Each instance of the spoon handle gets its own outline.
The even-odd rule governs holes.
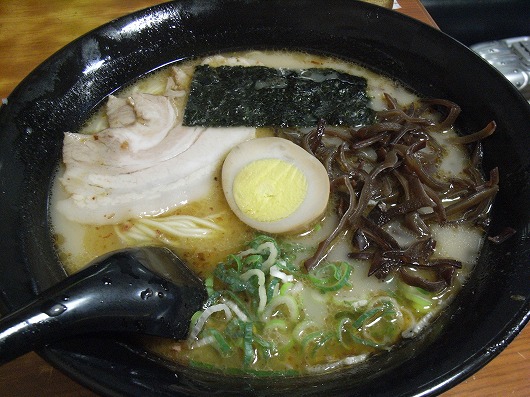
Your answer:
[[[194,312],[199,309],[204,297],[193,286],[177,285],[154,273],[141,264],[134,254],[125,253],[115,254],[65,279],[53,287],[45,291],[26,306],[0,320],[0,365],[28,352],[60,339],[71,336],[97,332],[140,333],[180,339],[184,339],[187,335],[190,319]]]

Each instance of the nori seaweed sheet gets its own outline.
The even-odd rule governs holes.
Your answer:
[[[368,107],[369,99],[366,92],[367,82],[364,78],[330,69],[280,69],[258,66],[247,67],[239,66],[227,66],[213,67],[202,65],[196,68],[191,84],[190,92],[184,115],[184,125],[217,127],[228,126],[241,126],[314,127],[321,118],[329,125],[358,126],[372,123],[374,115],[372,110]]]

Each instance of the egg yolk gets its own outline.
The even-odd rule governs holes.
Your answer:
[[[238,173],[233,182],[233,196],[238,207],[248,217],[261,222],[273,222],[285,218],[293,213],[302,203],[307,193],[308,184],[305,175],[294,165],[286,161],[278,159],[262,159],[251,162]]]

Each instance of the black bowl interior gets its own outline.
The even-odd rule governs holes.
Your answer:
[[[496,133],[485,141],[484,170],[500,167],[501,188],[495,203],[490,233],[495,234],[507,226],[517,229],[517,234],[503,244],[496,245],[487,241],[473,275],[455,301],[426,334],[397,348],[390,354],[378,356],[357,367],[326,375],[291,379],[274,379],[274,388],[269,388],[272,379],[213,375],[196,369],[173,366],[145,352],[133,343],[101,336],[72,339],[47,347],[40,352],[46,359],[81,383],[100,393],[110,395],[178,395],[215,393],[219,395],[250,394],[284,395],[288,393],[310,395],[393,396],[437,394],[454,385],[482,367],[508,344],[528,320],[530,311],[529,221],[530,107],[514,87],[497,72],[465,47],[444,34],[422,23],[389,10],[350,0],[266,1],[183,0],[162,5],[124,17],[87,34],[64,48],[36,69],[16,88],[0,111],[0,204],[1,300],[3,312],[14,310],[65,276],[54,251],[47,216],[48,194],[53,174],[60,157],[63,131],[75,130],[106,96],[137,77],[176,60],[224,51],[243,49],[297,49],[334,55],[357,62],[400,81],[425,96],[450,99],[463,107],[458,123],[462,131],[475,132],[494,119],[498,126]]]

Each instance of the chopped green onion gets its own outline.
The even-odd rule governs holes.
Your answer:
[[[189,336],[189,340],[193,340],[198,336],[207,320],[214,312],[224,311],[227,322],[232,318],[232,314],[230,310],[226,304],[218,304],[209,307],[200,315],[197,321],[191,331]]]
[[[286,283],[284,283],[280,289],[280,295],[286,295],[293,286],[294,284],[290,282]]]
[[[263,244],[268,242],[272,243],[276,246],[276,242],[274,238],[270,236],[266,235],[257,235],[254,239],[247,244],[249,246],[254,249],[256,249]],[[276,248],[278,249],[277,245]]]
[[[249,319],[248,317],[238,305],[234,302],[230,300],[225,299],[224,302],[234,313],[237,317],[243,321],[248,321]]]
[[[222,290],[224,291],[220,291],[220,294],[224,296],[228,296],[238,307],[247,317],[253,321],[255,321],[255,318],[237,294],[232,291],[228,290]]]
[[[267,287],[267,291],[266,292],[267,296],[267,300],[268,302],[273,299],[273,298],[275,295],[276,286],[278,286],[280,281],[278,278],[274,277],[273,277],[269,283]]]
[[[248,367],[254,360],[255,356],[255,352],[253,346],[253,323],[249,322],[244,323],[243,333],[243,350],[244,354],[243,363],[244,367]]]
[[[359,344],[370,347],[380,349],[385,348],[382,346],[372,341],[367,339],[361,338],[357,336],[352,333],[350,333],[350,339],[351,337],[353,341]]]
[[[345,317],[340,320],[336,329],[337,338],[341,344],[348,349],[352,347],[350,346],[344,338],[345,335],[350,338],[353,343],[374,348],[381,348],[380,345],[368,339],[365,339],[358,336],[358,330],[355,323],[352,323],[352,319]],[[350,328],[347,324],[351,324]]]
[[[250,283],[240,278],[240,274],[234,269],[230,268],[229,269],[225,268],[224,264],[220,263],[217,267],[214,272],[214,276],[226,284],[232,291],[237,292],[247,291],[250,293],[254,293],[255,287]]]
[[[308,277],[315,287],[326,292],[339,290],[347,284],[353,268],[346,262],[341,262],[338,266],[334,263],[330,263],[314,272],[309,273]],[[324,276],[329,272],[333,273],[325,278],[319,277],[320,275]]]
[[[244,325],[247,323],[242,321],[238,318],[235,318],[228,322],[228,323],[225,329],[225,335],[232,339],[238,339],[243,337],[244,335]]]
[[[334,316],[335,319],[340,319],[341,321],[344,319],[348,319],[352,320],[356,317],[356,313],[351,311],[339,311],[341,312],[337,312]]]
[[[274,319],[267,322],[264,327],[261,333],[264,337],[266,339],[273,342],[276,349],[279,353],[284,352],[294,344],[294,340],[290,331],[289,332],[289,327],[286,321],[282,319]]]
[[[310,333],[304,337],[302,338],[301,343],[302,347],[305,349],[310,342],[319,338],[323,336],[324,335],[324,331],[319,330]]]
[[[353,267],[346,262],[329,262],[306,275],[288,259],[283,245],[279,245],[272,237],[261,235],[255,238],[247,249],[235,255],[228,256],[225,262],[218,265],[213,276],[204,281],[209,294],[205,311],[194,314],[190,336],[190,347],[210,346],[217,351],[220,357],[237,359],[244,369],[253,370],[257,361],[276,360],[277,356],[291,352],[297,342],[296,349],[304,351],[308,360],[321,359],[320,354],[327,354],[326,347],[339,342],[347,349],[367,351],[367,347],[375,349],[384,348],[384,344],[378,343],[394,336],[402,327],[396,323],[401,312],[394,298],[387,296],[374,297],[369,301],[357,301],[344,305],[344,311],[334,315],[331,323],[322,318],[323,324],[317,323],[310,309],[321,310],[313,305],[323,304],[337,295],[349,297],[348,292],[332,293],[348,285]],[[225,311],[225,319],[219,315],[209,319],[214,311]],[[405,292],[398,290],[399,299],[405,299]]]
[[[374,316],[379,313],[384,311],[384,307],[376,307],[374,308],[369,310],[365,312],[360,316],[357,319],[353,324],[354,328],[358,329],[363,326],[363,325],[366,321]]]
[[[316,331],[307,335],[302,339],[301,344],[303,349],[306,351],[310,344],[313,344],[313,348],[311,350],[311,356],[314,357],[317,351],[321,348],[333,337],[333,333],[329,332],[320,331]]]
[[[350,317],[344,317],[339,320],[336,330],[337,332],[337,338],[342,345],[346,347],[348,347],[345,341],[344,342],[343,333],[348,332],[346,329],[346,324],[351,322],[352,321]]]
[[[209,297],[213,295],[214,294],[213,283],[214,283],[213,276],[209,276],[211,277],[206,278],[204,282],[207,292],[207,293]]]
[[[432,294],[418,287],[411,286],[404,283],[399,283],[399,288],[403,295],[406,299],[412,302],[414,308],[421,313],[425,313],[429,311],[432,307],[434,303],[432,299]]]
[[[292,282],[294,279],[293,275],[291,274],[288,275],[280,270],[277,264],[275,264],[269,269],[271,277],[272,276],[280,279],[284,282]]]
[[[258,307],[258,313],[262,313],[267,303],[267,296],[265,288],[265,275],[263,271],[259,269],[251,269],[242,274],[240,278],[245,281],[249,281],[251,277],[257,277],[258,281],[258,296],[259,300]]]
[[[242,260],[244,268],[251,269],[261,269],[264,260],[262,256],[258,254],[254,254],[246,256],[243,260]]]
[[[216,342],[214,345],[221,354],[226,357],[232,354],[232,349],[223,336],[218,330],[212,329],[208,329],[208,330],[204,332],[208,335],[209,335],[213,336]]]
[[[221,296],[221,293],[217,291],[214,291],[208,298],[204,304],[203,307],[206,308],[214,305],[215,304],[219,303],[219,300]]]
[[[229,266],[235,263],[237,272],[241,272],[243,268],[243,263],[241,259],[238,255],[237,255],[232,254],[227,257],[226,264]]]
[[[292,334],[295,340],[301,343],[305,335],[307,334],[308,330],[317,329],[319,328],[314,321],[310,320],[305,320],[297,324],[293,330]]]
[[[262,321],[267,321],[271,318],[274,311],[277,307],[281,305],[285,305],[288,309],[289,313],[289,319],[292,321],[296,321],[299,316],[299,310],[298,305],[294,297],[290,295],[280,295],[273,298],[269,304],[265,308],[263,312],[261,317]]]
[[[204,311],[200,310],[194,313],[191,318],[191,322],[192,328],[196,325],[199,318],[202,314],[203,312]]]
[[[269,255],[266,261],[263,263],[262,268],[263,271],[267,271],[271,268],[270,267],[274,265],[278,257],[279,253],[279,249],[275,243],[271,242],[266,242],[261,245],[258,249],[267,249],[267,247],[269,251]]]
[[[300,275],[301,273],[300,269],[290,261],[282,260],[278,260],[275,264],[275,266],[279,269],[286,271],[292,274],[293,275]]]
[[[315,341],[315,345],[313,348],[311,355],[314,357],[316,354],[317,350],[318,350],[324,346],[327,342],[333,338],[333,334],[332,332],[328,332],[323,335],[322,336],[322,337]]]
[[[288,326],[286,321],[282,319],[273,319],[267,322],[266,322],[263,329],[265,330],[274,329],[280,329],[285,330],[289,327]]]
[[[260,336],[256,334],[253,334],[253,339],[257,346],[264,356],[264,357],[268,359],[271,358],[275,349],[274,343],[268,341],[264,339]]]

